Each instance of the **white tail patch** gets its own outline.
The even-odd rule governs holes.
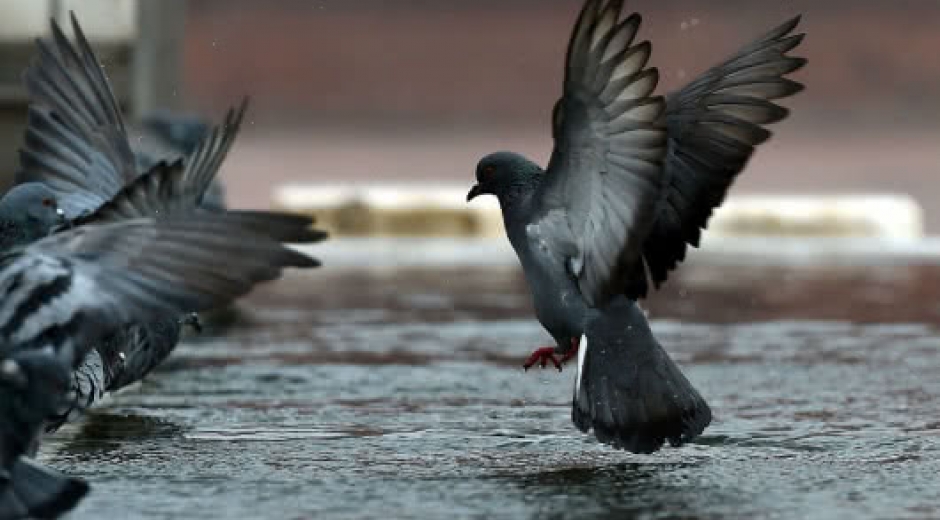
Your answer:
[[[580,390],[583,371],[583,366],[586,355],[588,344],[586,335],[582,335],[579,343],[577,365],[576,378],[575,399],[577,399]]]

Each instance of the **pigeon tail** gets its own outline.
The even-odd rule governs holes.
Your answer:
[[[10,520],[32,518],[56,518],[75,507],[88,491],[88,484],[80,479],[68,477],[38,465],[21,456],[11,469],[9,476],[4,476],[0,470],[0,520]]]
[[[600,442],[635,453],[653,453],[667,441],[676,447],[701,434],[711,421],[711,410],[705,401],[653,337],[642,311],[633,303],[622,297],[606,308],[601,316],[590,322],[580,344],[571,419],[583,433],[592,430]]]

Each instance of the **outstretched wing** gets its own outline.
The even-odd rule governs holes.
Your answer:
[[[21,166],[16,179],[18,183],[34,181],[45,183],[55,191],[61,208],[72,218],[94,209],[112,197],[138,175],[118,103],[102,67],[90,46],[73,14],[71,20],[76,40],[74,47],[54,20],[51,24],[52,42],[37,40],[37,55],[24,74],[24,80],[31,102],[24,148],[21,152]]]
[[[138,219],[103,225],[89,225],[48,237],[4,258],[0,278],[0,357],[25,349],[51,347],[74,363],[80,362],[87,348],[103,335],[121,325],[218,306],[246,293],[257,283],[274,279],[287,267],[316,267],[318,261],[285,246],[283,242],[300,243],[322,240],[324,234],[310,228],[312,221],[304,217],[274,213],[212,213],[157,219]]]
[[[229,110],[222,125],[214,127],[202,140],[194,152],[184,162],[178,161],[171,164],[160,162],[125,187],[110,200],[91,214],[76,220],[73,224],[102,223],[145,217],[169,215],[194,211],[201,202],[238,134],[248,102],[247,97],[238,108]]]
[[[803,58],[788,56],[787,52],[799,45],[805,35],[792,33],[800,20],[796,17],[766,34],[723,63],[709,70],[696,80],[667,98],[666,122],[668,133],[668,148],[664,170],[669,183],[664,198],[658,208],[656,221],[644,243],[643,252],[653,282],[658,287],[685,256],[688,243],[697,247],[714,208],[720,205],[736,176],[744,169],[756,146],[770,138],[771,134],[764,126],[780,121],[788,115],[788,110],[772,102],[800,92],[804,86],[784,76],[801,68],[807,61]]]
[[[569,45],[563,96],[556,105],[553,116],[555,146],[548,168],[536,194],[537,212],[528,228],[530,241],[548,245],[550,250],[562,257],[588,303],[598,307],[614,294],[632,291],[626,284],[638,270],[642,272],[641,247],[652,222],[663,185],[661,172],[666,143],[665,130],[658,125],[665,106],[663,99],[652,95],[658,81],[658,70],[646,67],[651,51],[649,42],[634,43],[642,20],[637,13],[621,19],[622,0],[589,0],[581,13]]]

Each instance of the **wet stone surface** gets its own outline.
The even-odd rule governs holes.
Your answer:
[[[940,314],[940,268],[928,266],[809,268],[691,266],[648,304],[654,332],[716,411],[714,423],[696,443],[644,457],[610,450],[575,430],[568,418],[574,371],[520,370],[521,360],[548,337],[532,317],[524,284],[513,265],[470,268],[334,269],[291,277],[258,291],[239,305],[246,318],[223,337],[203,337],[185,344],[159,373],[46,441],[40,459],[61,470],[89,478],[94,489],[72,518],[653,518],[940,518],[940,332],[933,326]]]

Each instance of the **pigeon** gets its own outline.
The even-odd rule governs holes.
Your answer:
[[[256,284],[278,278],[284,268],[312,268],[319,262],[283,244],[320,241],[324,234],[311,228],[312,220],[301,216],[259,212],[202,212],[154,217],[143,217],[89,224],[52,235],[0,256],[0,449],[0,518],[55,517],[74,506],[89,488],[83,481],[53,473],[23,458],[36,442],[45,419],[66,404],[71,372],[80,365],[95,344],[112,331],[136,322],[148,323],[155,318],[208,308],[244,295]],[[163,177],[181,171],[179,167],[160,171]],[[224,269],[220,269],[219,258],[224,258]]]
[[[182,327],[188,324],[200,331],[201,326],[197,314],[191,313],[181,316],[170,315],[145,323],[137,323],[115,331],[101,341],[74,373],[71,388],[74,398],[71,405],[49,419],[46,425],[46,432],[54,432],[68,421],[73,420],[107,394],[115,392],[146,377],[170,355],[180,341]],[[213,129],[194,152],[190,161],[184,166],[178,161],[172,165],[160,162],[130,184],[94,213],[82,216],[57,227],[63,229],[106,221],[120,221],[128,218],[184,212],[199,209],[205,211],[226,211],[205,207],[199,202],[237,134],[246,107],[244,103],[238,111],[230,110],[223,124]]]
[[[582,9],[568,47],[562,98],[555,105],[552,116],[554,148],[546,169],[512,152],[497,152],[483,157],[476,167],[476,182],[466,200],[485,194],[495,195],[500,204],[506,233],[520,261],[533,298],[537,318],[555,341],[555,346],[536,350],[523,367],[553,363],[560,371],[563,363],[576,358],[577,365],[572,410],[573,423],[581,430],[614,447],[637,453],[656,452],[666,441],[678,446],[700,435],[711,421],[711,409],[653,336],[637,300],[646,296],[651,286],[658,288],[685,257],[687,245],[698,246],[703,228],[756,147],[772,135],[764,126],[784,119],[789,111],[773,102],[801,91],[803,85],[784,77],[802,67],[807,60],[786,54],[802,42],[803,34],[793,34],[800,17],[790,19],[666,98],[653,94],[658,82],[657,69],[648,66],[652,45],[636,39],[642,21],[639,14],[624,16],[622,0],[588,0]]]
[[[139,173],[140,154],[134,153],[118,103],[99,62],[73,14],[71,20],[75,41],[74,46],[53,19],[51,23],[52,42],[37,41],[37,55],[24,74],[24,82],[31,97],[17,186],[43,186],[51,191],[59,209],[60,221],[50,232],[108,219],[112,220],[188,211],[198,206],[208,210],[224,211],[224,207],[205,208],[204,198],[237,134],[247,106],[247,100],[237,109],[230,110],[221,126],[208,129],[187,156],[185,171],[167,175],[153,173],[168,168],[163,160],[151,164],[148,172]],[[142,379],[167,358],[179,342],[182,325],[189,323],[199,330],[198,316],[188,314],[184,316],[161,316],[152,322],[133,324],[106,337],[76,370],[72,382],[73,404],[50,419],[45,429],[52,432],[105,395]],[[161,191],[151,189],[156,181],[166,189]],[[40,199],[33,197],[32,207],[41,205]],[[29,201],[18,200],[16,208]]]
[[[175,112],[159,108],[143,117],[140,125],[147,135],[165,147],[166,151],[158,155],[176,154],[182,156],[191,154],[211,128],[205,120],[195,115]],[[146,170],[151,164],[141,169]]]
[[[198,116],[161,109],[152,112],[143,117],[136,130],[139,134],[137,139],[131,142],[138,172],[146,172],[158,162],[189,156],[194,153],[197,147],[211,129],[210,123]],[[201,207],[220,211],[226,209],[225,188],[217,177],[210,185],[201,202]]]

